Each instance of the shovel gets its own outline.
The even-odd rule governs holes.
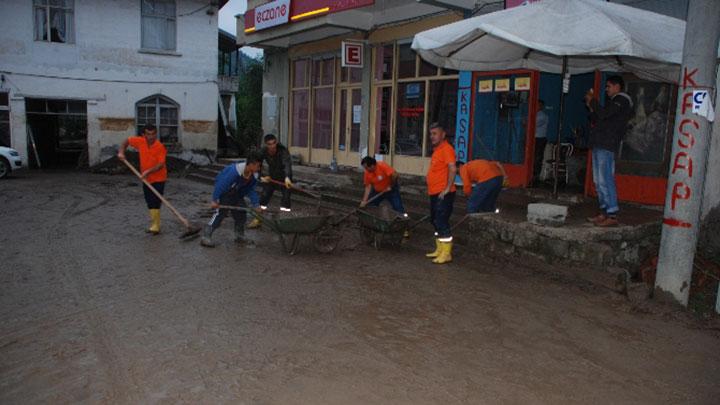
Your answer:
[[[145,180],[142,176],[133,165],[124,159],[120,160],[145,184],[171,211],[186,228],[185,232],[181,234],[179,238],[182,239],[195,235],[200,232],[201,228],[198,226],[193,225],[176,210],[146,179]]]
[[[334,223],[334,225],[337,225],[341,223],[354,214],[358,212],[358,211],[363,208],[359,207],[343,215],[339,220]],[[371,198],[367,201],[366,206],[372,202],[377,199],[385,193],[385,191],[382,191]]]

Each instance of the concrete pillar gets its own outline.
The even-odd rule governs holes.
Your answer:
[[[25,167],[29,165],[31,151],[28,147],[27,123],[26,119],[25,98],[20,96],[15,96],[11,91],[9,103],[10,107],[11,143],[11,147],[18,151]]]
[[[367,154],[371,154],[368,149],[369,145],[370,124],[371,93],[372,95],[372,50],[370,44],[366,41],[363,48],[364,50],[363,54],[364,66],[362,75],[361,92],[361,105],[362,111],[360,131],[360,140],[359,149],[361,156],[364,150]],[[358,161],[356,166],[360,168],[360,162]]]
[[[289,81],[289,63],[287,51],[270,52],[266,51],[264,56],[265,60],[265,71],[263,75],[263,100],[262,123],[264,133],[272,133],[277,135],[281,143],[288,145],[289,141],[288,114],[288,101],[290,84]]]
[[[666,293],[683,305],[687,306],[699,229],[699,222],[705,178],[711,126],[707,119],[692,112],[693,94],[694,90],[713,90],[716,79],[716,61],[720,31],[720,0],[690,0],[684,43],[683,56],[672,150],[657,274],[655,286],[658,293]]]

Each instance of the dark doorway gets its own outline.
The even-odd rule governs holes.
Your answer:
[[[28,152],[31,168],[56,168],[83,167],[87,165],[87,102],[83,100],[65,100],[26,98],[26,111],[28,131]]]

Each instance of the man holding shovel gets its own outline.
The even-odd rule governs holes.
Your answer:
[[[456,190],[454,182],[457,171],[454,147],[447,142],[445,129],[437,122],[430,125],[430,138],[433,148],[430,166],[426,178],[428,193],[430,199],[431,219],[435,229],[436,245],[436,250],[425,255],[434,259],[432,263],[443,264],[452,261],[452,243],[453,239],[449,222],[453,209]]]
[[[403,205],[398,180],[398,173],[389,165],[381,161],[379,162],[371,156],[367,156],[362,159],[361,164],[365,170],[363,180],[365,188],[363,197],[360,206],[362,208],[368,205],[373,206],[379,206],[382,201],[387,199],[396,213],[406,218],[408,217]],[[404,237],[409,237],[409,232],[405,230]]]
[[[164,186],[167,179],[166,157],[167,153],[166,149],[162,143],[157,139],[157,130],[154,125],[149,124],[144,127],[142,136],[136,136],[127,138],[121,145],[119,150],[117,156],[122,161],[126,160],[125,153],[129,146],[137,150],[139,154],[141,178],[146,180],[162,195],[164,191]],[[155,235],[160,232],[160,208],[162,203],[159,197],[150,190],[147,185],[143,184],[143,190],[144,196],[149,212],[151,223],[147,232]]]
[[[262,176],[260,180],[262,184],[262,194],[260,198],[260,209],[266,209],[276,189],[279,189],[282,193],[282,198],[280,210],[286,212],[291,212],[292,165],[291,155],[286,147],[278,142],[277,137],[271,133],[264,136],[264,146],[260,153],[261,159],[268,163],[269,169],[268,175]],[[248,228],[256,228],[261,224],[256,217],[248,226]]]
[[[226,166],[217,176],[210,206],[215,211],[209,223],[205,225],[200,244],[205,247],[214,247],[215,245],[212,240],[212,234],[221,224],[230,211],[234,220],[235,241],[239,243],[248,242],[244,236],[244,231],[247,214],[243,208],[247,207],[243,197],[248,197],[253,208],[259,211],[259,198],[255,188],[257,184],[256,175],[260,171],[262,159],[259,155],[253,153],[245,160]],[[222,205],[240,208],[235,210],[219,207]]]

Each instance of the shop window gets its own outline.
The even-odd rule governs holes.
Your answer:
[[[378,88],[376,97],[375,136],[376,142],[375,153],[386,155],[390,155],[392,103],[392,87],[387,86]]]
[[[307,83],[308,69],[309,61],[305,59],[301,59],[293,62],[293,82],[292,84],[293,88],[307,87]]]
[[[313,116],[313,120],[312,147],[319,149],[330,149],[332,144],[332,121],[333,99],[333,87],[314,89]]]
[[[428,107],[428,118],[430,123],[438,122],[446,131],[449,141],[451,141],[455,134],[455,130],[457,110],[457,103],[458,83],[457,79],[452,79],[448,80],[438,80],[430,81]],[[428,141],[427,146],[426,155],[429,156],[432,152],[432,145]]]
[[[73,0],[34,0],[33,4],[34,18],[34,40],[61,43],[74,43],[74,4]]]
[[[392,79],[394,64],[394,45],[391,44],[387,45],[383,45],[375,48],[375,80],[379,81]]]
[[[398,75],[399,79],[407,78],[411,78],[416,77],[416,61],[417,59],[416,54],[411,48],[411,43],[399,45]]]
[[[174,0],[141,0],[141,45],[143,49],[166,50],[172,51],[176,49],[176,5]]]
[[[174,144],[178,142],[178,107],[176,103],[170,99],[160,95],[155,95],[139,101],[136,105],[136,133],[141,135],[143,127],[147,124],[154,124],[158,129],[158,135],[161,142],[165,144]]]
[[[396,127],[395,153],[400,155],[415,156],[422,156],[425,107],[425,81],[398,83],[398,93]]]
[[[335,58],[326,59],[321,62],[322,69],[321,80],[320,85],[332,85],[334,80],[334,72]]]
[[[9,108],[9,101],[8,92],[0,90],[0,146],[11,147],[10,130],[10,124],[9,117],[10,113]]]
[[[308,134],[309,112],[308,104],[309,102],[309,90],[305,89],[301,90],[292,90],[292,127],[291,146],[298,147],[307,147],[308,143]]]
[[[420,62],[419,71],[419,76],[436,76],[438,72],[438,68],[434,65],[426,61],[421,58],[418,58]]]

